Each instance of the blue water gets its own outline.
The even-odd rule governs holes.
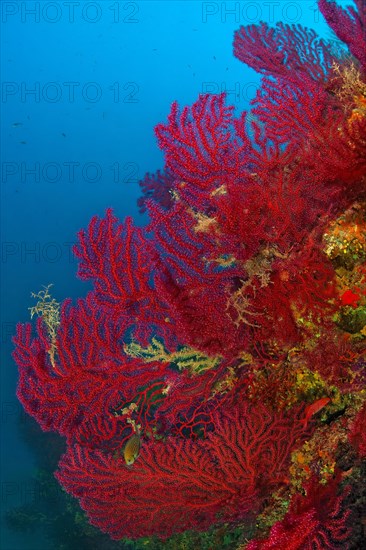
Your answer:
[[[89,287],[75,278],[77,265],[70,252],[78,230],[86,225],[94,214],[102,215],[108,206],[121,218],[131,214],[140,225],[147,219],[138,213],[136,201],[140,194],[137,180],[163,166],[163,154],[158,150],[153,129],[158,122],[164,121],[174,100],[183,105],[192,103],[200,93],[228,90],[228,101],[243,111],[254,96],[260,78],[232,56],[232,33],[242,24],[283,21],[315,28],[321,35],[329,36],[313,1],[281,2],[202,2],[198,1],[80,2],[74,4],[74,10],[65,2],[1,2],[2,16],[1,66],[2,70],[1,137],[1,223],[2,269],[1,292],[1,425],[2,431],[1,462],[2,514],[25,506],[39,514],[25,533],[11,528],[2,515],[1,550],[46,550],[56,548],[94,548],[93,543],[73,538],[74,524],[61,519],[59,541],[54,529],[51,539],[49,524],[55,524],[55,500],[65,507],[62,493],[53,487],[44,493],[35,477],[42,466],[41,454],[62,452],[56,438],[45,437],[22,412],[15,396],[17,373],[11,354],[11,339],[17,321],[27,322],[32,301],[30,294],[53,282],[53,296],[59,301],[85,295]],[[105,538],[97,548],[120,548],[117,543],[106,544]],[[69,533],[68,546],[63,546],[62,529]]]

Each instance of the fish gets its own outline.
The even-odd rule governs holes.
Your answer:
[[[123,454],[126,465],[131,466],[135,461],[139,455],[141,445],[141,441],[140,432],[138,431],[129,438],[124,447]]]
[[[306,428],[311,417],[317,413],[328,404],[331,400],[330,398],[326,397],[319,399],[305,408],[305,417],[299,422],[304,425],[302,427]]]
[[[14,122],[12,125],[12,127],[19,127],[23,126],[23,123],[21,122]]]

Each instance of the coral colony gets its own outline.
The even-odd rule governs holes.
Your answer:
[[[355,0],[353,7],[342,8],[328,0],[319,0],[319,8],[339,40],[328,43],[301,25],[248,25],[235,32],[234,55],[264,76],[250,112],[236,116],[223,95],[203,95],[190,107],[172,106],[168,121],[155,127],[158,142],[165,155],[165,170],[144,177],[140,206],[151,218],[146,228],[135,227],[129,217],[121,224],[109,209],[104,218],[93,217],[87,229],[80,231],[74,252],[79,261],[79,277],[93,282],[93,291],[74,305],[67,299],[61,306],[52,297],[48,286],[36,295],[37,337],[30,323],[17,325],[14,356],[19,368],[18,398],[43,429],[64,435],[68,444],[55,475],[63,487],[79,500],[91,523],[115,539],[147,537],[166,539],[176,533],[205,531],[219,526],[243,528],[240,549],[356,549],[365,520],[360,517],[362,459],[366,457],[365,351],[366,321],[366,1]]]

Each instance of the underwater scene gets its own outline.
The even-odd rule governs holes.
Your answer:
[[[1,284],[1,550],[363,550],[366,529],[366,0],[236,1],[45,1],[2,1],[1,206],[2,279]]]

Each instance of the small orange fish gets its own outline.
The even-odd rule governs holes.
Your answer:
[[[129,466],[133,464],[139,455],[141,444],[140,431],[132,435],[129,440],[125,444],[123,453],[125,462]]]
[[[300,421],[301,425],[302,423],[305,429],[306,428],[311,417],[317,413],[323,408],[331,401],[329,397],[326,397],[319,399],[305,408],[305,417]]]

